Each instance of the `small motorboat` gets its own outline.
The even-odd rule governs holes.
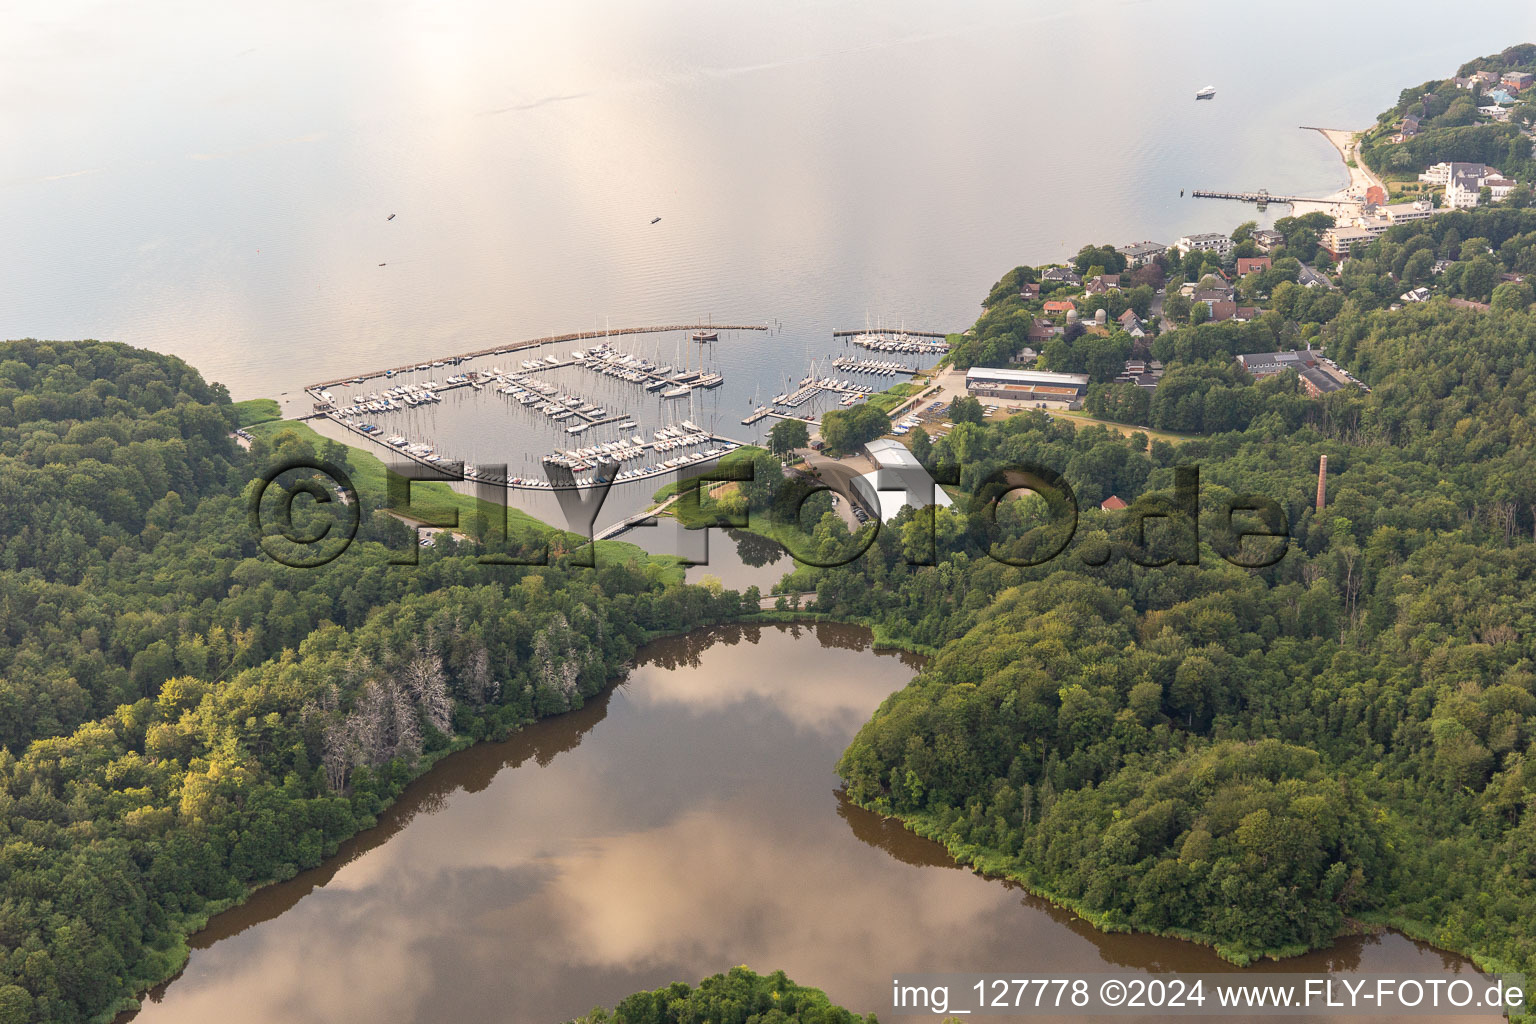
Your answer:
[[[661,216],[655,216],[650,223],[653,225],[657,223],[661,220]]]
[[[396,218],[396,213],[392,213],[386,217],[387,221],[391,221]]]
[[[1199,100],[1213,99],[1216,93],[1216,87],[1213,85],[1208,85],[1197,92],[1195,98]]]

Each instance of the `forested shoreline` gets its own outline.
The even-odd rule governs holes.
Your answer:
[[[1536,479],[1535,217],[1525,192],[1498,207],[1446,214],[1385,232],[1317,289],[1298,283],[1302,260],[1315,258],[1320,220],[1283,218],[1286,251],[1235,287],[1267,307],[1249,322],[1181,326],[1139,344],[1168,368],[1153,396],[1112,379],[1133,343],[1114,334],[1054,338],[1040,355],[1049,366],[1091,373],[1090,408],[1102,418],[1179,433],[1179,443],[1028,412],[988,421],[967,404],[946,436],[909,435],[912,452],[950,489],[956,505],[849,534],[829,501],[759,448],[739,454],[756,475],[677,513],[685,522],[772,515],[763,532],[822,564],[799,569],[790,586],[816,589],[816,615],[872,625],[881,640],[935,653],[928,667],[865,724],[838,765],[852,800],[945,844],[957,859],[1022,883],[1106,929],[1133,929],[1203,941],[1238,963],[1322,947],[1360,923],[1389,925],[1497,970],[1536,971]],[[249,528],[248,501],[266,467],[297,460],[356,470],[349,448],[279,427],[240,451],[230,396],[181,360],[110,343],[17,341],[0,351],[0,1024],[103,1019],[180,968],[189,933],[258,886],[320,863],[442,755],[579,706],[619,674],[647,639],[758,613],[756,595],[683,584],[674,562],[635,555],[578,566],[568,539],[523,523],[506,542],[440,540],[419,553],[408,530],[359,493],[359,537],[341,560],[310,570],[273,561]],[[640,995],[583,1020],[660,1024],[714,1015],[855,1023],[818,992],[742,971]],[[956,359],[1002,362],[1024,349],[1034,318],[1021,293],[1036,270],[1015,267],[993,286]],[[1316,345],[1368,386],[1310,398],[1291,372],[1254,382],[1236,355]],[[1284,557],[1244,559],[1276,541],[1240,540],[1227,512],[1242,495],[1273,500],[1287,523]],[[1060,504],[1039,496],[1001,502],[1003,474],[1022,466],[1058,473],[1082,511],[1065,538]],[[1145,312],[1155,285],[1231,269],[1200,253],[1150,270],[1101,302]],[[1394,310],[1397,295],[1423,275],[1439,275],[1436,298]],[[526,555],[553,540],[549,566],[485,565],[483,554]],[[1175,476],[1199,467],[1198,516],[1175,500]],[[875,416],[857,411],[833,418],[852,448]],[[1087,246],[1079,270],[1104,269],[1113,248]],[[1327,502],[1314,506],[1321,457],[1329,458]],[[1137,516],[1161,511],[1142,542]]]
[[[416,546],[409,530],[368,503],[383,497],[363,493],[359,538],[341,559],[318,569],[288,568],[263,554],[248,522],[247,499],[267,466],[285,461],[347,463],[347,449],[284,431],[242,453],[230,437],[236,417],[227,395],[180,360],[115,344],[14,342],[0,346],[0,638],[0,1022],[85,1021],[109,1015],[182,966],[186,935],[257,886],[314,866],[362,828],[443,753],[579,706],[618,675],[645,640],[740,616],[744,600],[733,592],[682,584],[672,563],[635,559],[582,569],[556,544],[548,567],[489,566],[445,536],[412,567],[390,563]],[[540,539],[518,535],[499,547],[520,556]]]
[[[1324,947],[1360,922],[1390,925],[1491,968],[1531,971],[1536,943],[1526,924],[1536,910],[1536,477],[1530,472],[1536,428],[1536,315],[1528,300],[1469,310],[1442,299],[1389,310],[1398,257],[1457,233],[1512,259],[1536,227],[1536,211],[1516,206],[1459,213],[1386,233],[1344,268],[1335,316],[1287,336],[1284,317],[1174,329],[1152,342],[1170,361],[1165,381],[1204,381],[1184,392],[1206,421],[1178,445],[1028,412],[914,439],[911,446],[940,480],[956,481],[954,508],[899,517],[848,565],[799,572],[817,591],[817,612],[867,621],[888,638],[940,650],[913,684],[886,702],[846,752],[839,767],[852,799],[946,845],[959,860],[1022,883],[1106,929],[1146,931],[1202,941],[1237,963]],[[1255,384],[1234,360],[1236,354],[1286,348],[1286,338],[1324,348],[1370,388],[1307,398],[1290,371]],[[1290,527],[1284,558],[1249,570],[1224,517],[1238,494],[1274,499]],[[1083,511],[1063,552],[1033,566],[1061,540],[1059,511],[1039,496],[994,505],[1001,471],[1038,466],[1059,472]],[[1199,469],[1198,519],[1176,506],[1173,477],[1180,467]],[[1318,466],[1328,456],[1327,503],[1315,508]],[[1143,544],[1135,527],[1141,511],[1172,513],[1151,523]],[[1198,565],[1177,561],[1198,530]],[[937,538],[937,565],[922,564],[927,535]],[[1131,505],[1120,512],[1096,508],[1111,493]]]

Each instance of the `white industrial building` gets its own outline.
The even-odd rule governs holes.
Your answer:
[[[853,485],[859,501],[871,511],[877,511],[881,522],[892,521],[907,504],[919,509],[932,505],[948,508],[952,503],[948,496],[934,481],[914,455],[900,442],[890,439],[878,439],[867,444],[865,448],[878,469],[854,478]]]

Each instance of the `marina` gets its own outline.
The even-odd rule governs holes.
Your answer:
[[[472,359],[489,356],[498,356],[564,342],[596,340],[629,335],[659,334],[677,331],[696,331],[712,332],[717,336],[719,331],[769,331],[769,325],[737,325],[682,324],[658,326],[640,326],[573,332],[534,338],[444,357],[429,364],[408,364],[370,371],[309,386],[305,390],[313,391],[351,383],[355,383],[438,366],[457,365]]]
[[[836,358],[832,365],[843,372],[858,372],[872,374],[879,376],[911,375],[919,372],[918,368],[897,362],[860,359],[849,356]]]
[[[472,355],[437,359],[384,372],[389,384],[377,391],[361,392],[377,374],[362,374],[306,389],[313,400],[313,413],[421,465],[461,474],[465,480],[515,489],[558,490],[649,479],[712,460],[745,444],[666,410],[688,415],[692,395],[709,393],[725,382],[725,375],[707,368],[703,357],[689,359],[680,370],[637,352],[622,351],[608,340],[597,340],[595,344],[565,351],[533,353],[527,344],[509,350],[525,357],[512,367],[460,368]],[[439,423],[432,411],[461,388],[472,394],[489,392],[503,398],[515,417],[512,433],[526,460],[521,468],[501,468],[501,457],[489,466],[476,466],[475,459],[435,438]],[[617,384],[630,386],[635,400],[656,402],[656,425],[641,428],[641,414],[619,408],[612,400],[582,393],[588,388],[572,383],[572,372],[594,376],[611,393]],[[608,339],[639,330],[561,335],[568,339]],[[495,406],[461,406],[464,414],[479,420]],[[559,437],[539,456],[539,436]],[[390,422],[404,418],[417,421],[409,427]],[[445,377],[436,372],[451,367],[462,369]],[[584,445],[588,431],[601,435]],[[466,394],[462,401],[483,402]]]
[[[351,376],[307,387],[312,417],[335,423],[349,435],[370,439],[397,457],[437,469],[461,472],[464,480],[519,491],[552,491],[643,481],[709,462],[743,445],[760,442],[764,421],[795,419],[817,428],[826,409],[855,406],[899,379],[921,371],[926,359],[949,348],[942,334],[880,328],[835,334],[846,348],[816,357],[796,384],[786,378],[777,397],[753,392],[742,426],[759,428],[743,440],[723,436],[717,392],[727,391],[727,376],[716,363],[742,368],[761,380],[763,347],[732,345],[727,332],[741,328],[707,324],[656,328],[628,328],[568,333]],[[620,505],[643,498],[638,489]]]
[[[950,349],[945,335],[933,332],[900,331],[892,333],[863,331],[859,332],[834,332],[832,336],[847,338],[853,345],[874,351],[893,353],[922,354],[944,354]]]

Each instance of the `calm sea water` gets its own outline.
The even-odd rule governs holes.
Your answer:
[[[1178,189],[1206,186],[1323,194],[1344,184],[1344,171],[1327,142],[1297,125],[1364,126],[1408,83],[1447,73],[1460,61],[1536,35],[1536,9],[1506,4],[1495,17],[1454,19],[1430,2],[1214,6],[1181,0],[1083,5],[1035,0],[965,4],[701,2],[520,4],[407,2],[239,5],[68,1],[6,5],[0,44],[0,337],[105,337],[181,354],[241,398],[275,394],[341,374],[570,329],[707,319],[776,324],[776,333],[733,338],[722,406],[732,413],[830,348],[829,332],[877,319],[940,331],[968,325],[987,286],[1012,264],[1064,257],[1086,241],[1169,240],[1188,230],[1225,229],[1253,212],[1238,205],[1178,198]],[[1219,86],[1214,103],[1192,102],[1204,84]]]

